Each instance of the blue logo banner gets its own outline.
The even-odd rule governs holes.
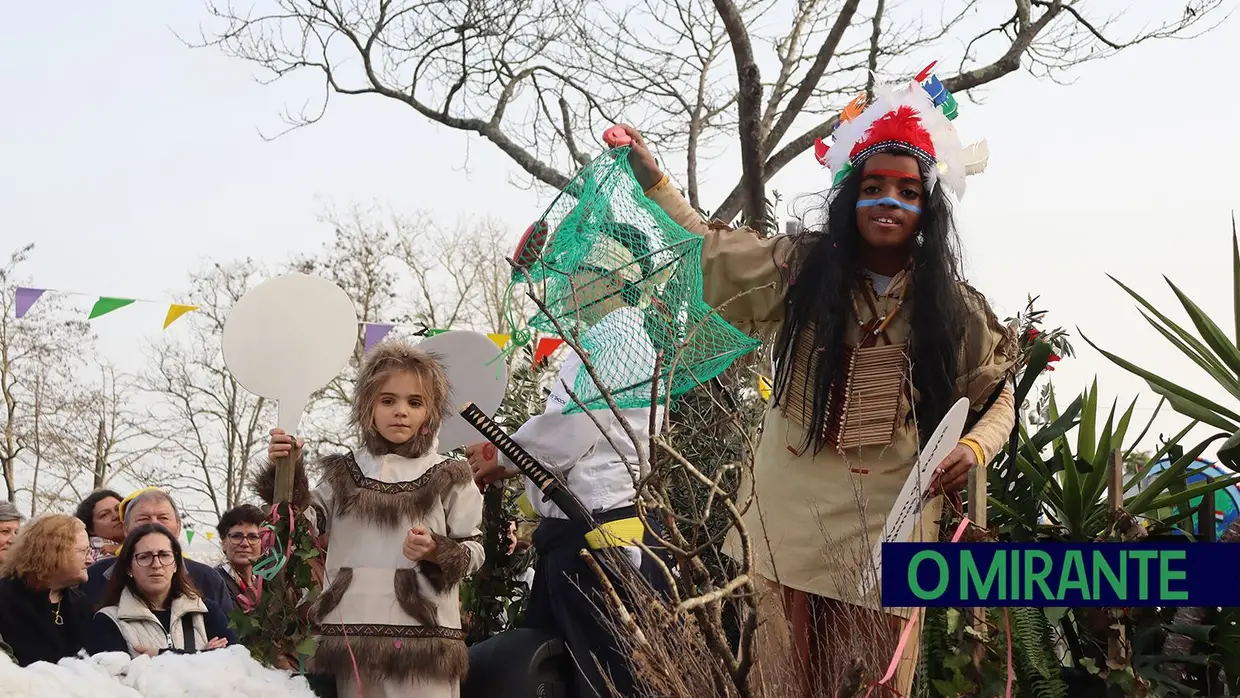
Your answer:
[[[884,543],[881,588],[884,607],[991,607],[1014,606],[1038,607],[1143,606],[1240,606],[1240,543],[1196,543],[1178,541],[1127,543]]]

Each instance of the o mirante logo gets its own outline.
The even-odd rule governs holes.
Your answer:
[[[888,543],[883,545],[882,578],[882,604],[887,607],[984,606],[1240,606],[1240,543],[1191,543],[1177,541],[1162,543]]]

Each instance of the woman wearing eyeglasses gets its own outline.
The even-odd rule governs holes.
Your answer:
[[[92,654],[104,652],[128,652],[133,658],[143,653],[152,656],[167,651],[187,653],[220,648],[237,641],[224,614],[215,603],[204,598],[194,586],[183,565],[181,548],[175,537],[160,524],[144,524],[131,531],[125,540],[101,607],[94,617],[86,648]]]
[[[41,661],[55,663],[62,658],[75,656],[85,644],[90,619],[88,601],[77,587],[87,580],[86,564],[89,542],[85,527],[76,517],[62,514],[41,516],[22,528],[0,567],[0,635],[11,647],[13,655],[19,665],[24,666]]]
[[[226,511],[220,519],[217,527],[226,561],[215,568],[222,577],[231,597],[235,599],[243,595],[253,582],[253,564],[260,556],[262,548],[260,530],[266,519],[261,509],[251,504],[243,504]]]

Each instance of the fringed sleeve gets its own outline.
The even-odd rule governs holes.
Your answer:
[[[303,456],[299,456],[294,467],[294,478],[292,498],[293,505],[303,511],[311,507],[317,514],[315,518],[319,534],[328,534],[330,527],[332,488],[326,480],[313,490],[310,489]],[[275,476],[275,465],[267,459],[260,463],[258,471],[251,483],[254,492],[268,507],[274,502]],[[322,462],[325,467],[341,456],[332,456]]]
[[[703,293],[705,301],[730,323],[747,332],[782,320],[785,283],[781,269],[787,258],[790,245],[787,235],[763,238],[748,228],[735,229],[707,224],[666,177],[665,179],[646,193],[672,220],[687,230],[704,238],[702,251]]]
[[[1012,330],[999,322],[985,298],[972,288],[962,284],[966,304],[971,316],[967,325],[964,350],[956,384],[957,395],[968,399],[976,420],[964,438],[978,445],[982,450],[985,462],[989,462],[1004,446],[1015,422],[1014,394],[1011,385],[1017,350]]]
[[[446,524],[446,534],[431,533],[436,543],[436,563],[422,562],[422,570],[428,581],[441,593],[457,585],[465,575],[474,573],[481,567],[485,556],[481,541],[481,527],[484,497],[470,476],[461,481],[457,480],[443,496],[442,500]],[[469,465],[463,462],[457,462],[451,467],[459,467],[469,474]]]

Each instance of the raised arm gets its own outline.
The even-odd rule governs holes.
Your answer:
[[[966,304],[971,310],[956,390],[958,396],[968,398],[973,411],[984,410],[961,441],[975,450],[979,463],[986,464],[995,457],[1007,441],[1015,422],[1014,394],[1011,383],[1011,373],[1014,367],[1016,346],[1009,330],[1001,325],[982,295],[965,285]],[[994,400],[989,400],[999,390]]]
[[[735,229],[706,223],[660,169],[637,131],[627,126],[621,126],[631,139],[629,160],[636,177],[649,199],[676,223],[688,231],[704,238],[702,247],[703,293],[705,301],[731,323],[748,332],[782,320],[785,278],[784,269],[791,244],[787,236],[762,237],[748,228]]]
[[[318,534],[327,534],[330,524],[332,491],[329,483],[323,481],[316,489],[310,489],[304,461],[304,443],[298,438],[294,447],[294,439],[279,429],[273,429],[267,455],[267,459],[258,464],[257,472],[252,481],[252,488],[262,501],[269,506],[275,501],[275,460],[291,452],[295,453],[293,490],[291,499],[294,506],[303,511],[313,506],[318,511],[317,522],[322,524]]]

